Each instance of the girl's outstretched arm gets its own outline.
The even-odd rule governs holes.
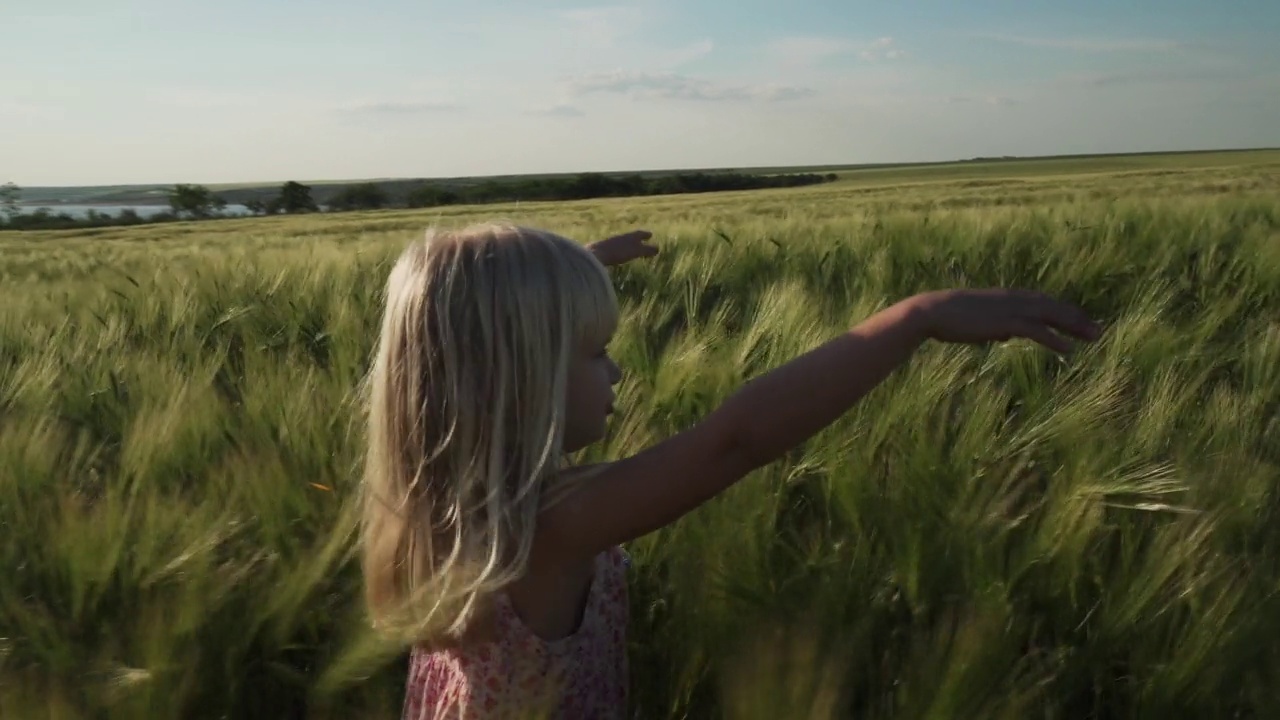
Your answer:
[[[1078,309],[1038,293],[1006,290],[944,291],[914,296],[873,315],[849,331],[748,383],[697,425],[631,457],[611,464],[546,511],[539,523],[539,544],[559,557],[586,557],[670,524],[754,470],[768,464],[837,419],[914,354],[925,340],[975,343],[1027,337],[1059,352],[1070,352],[1070,343],[1049,328],[1086,340],[1097,339],[1100,330]]]

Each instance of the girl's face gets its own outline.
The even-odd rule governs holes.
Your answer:
[[[563,448],[565,452],[574,452],[596,442],[604,437],[608,415],[612,413],[615,397],[612,387],[621,380],[621,370],[609,356],[605,346],[585,346],[579,348],[571,358],[568,370],[566,401],[566,423]]]

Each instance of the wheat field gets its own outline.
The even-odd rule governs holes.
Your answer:
[[[1280,151],[1146,160],[1122,167],[1043,162],[1026,167],[857,174],[818,188],[690,196],[249,219],[0,236],[0,718],[397,718],[405,655],[371,642],[363,620],[351,530],[361,434],[356,393],[376,335],[383,282],[396,253],[430,226],[504,217],[587,241],[639,227],[653,230],[661,255],[613,271],[625,315],[612,352],[625,372],[610,436],[583,459],[620,457],[692,424],[747,379],[813,347],[895,300],[933,288],[1002,285],[1032,286],[1081,304],[1108,328],[1103,341],[1063,360],[1023,341],[976,348],[932,344],[832,427],[667,529],[633,543],[631,661],[633,711],[643,718],[1267,718],[1280,716],[1280,381]]]

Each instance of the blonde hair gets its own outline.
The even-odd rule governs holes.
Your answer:
[[[561,473],[567,371],[571,353],[583,343],[605,343],[617,327],[617,302],[605,267],[581,244],[549,232],[495,222],[449,232],[432,230],[402,253],[389,275],[381,333],[366,385],[367,442],[364,469],[361,544],[366,600],[376,625],[408,631],[415,641],[463,636],[488,595],[519,577],[531,551],[537,515],[566,480]]]

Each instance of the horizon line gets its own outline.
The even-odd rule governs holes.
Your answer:
[[[171,182],[17,185],[22,190],[116,188],[165,188],[177,185],[201,185],[212,190],[276,186],[289,182],[314,185],[352,184],[509,178],[569,176],[582,174],[619,175],[667,173],[735,172],[803,170],[822,171],[919,167],[988,162],[994,163],[1005,162],[1181,155],[1280,151],[1279,146],[1198,148],[1193,149],[1030,155],[979,156],[941,160],[897,161],[870,163],[847,163],[735,166],[712,166],[589,171],[577,170],[476,175],[409,176],[295,180],[252,180],[205,183],[193,182]]]

